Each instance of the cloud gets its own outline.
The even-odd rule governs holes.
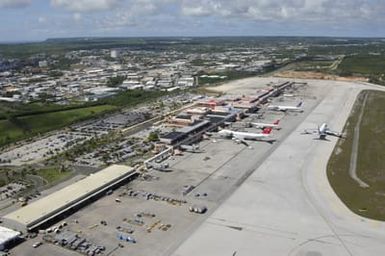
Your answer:
[[[312,0],[244,0],[196,0],[192,1],[184,0],[181,3],[181,13],[188,16],[204,16],[231,17],[239,19],[244,19],[256,21],[272,21],[276,22],[285,21],[331,21],[331,20],[343,22],[347,19],[353,20],[368,19],[371,17],[378,18],[384,16],[385,3],[380,0]]]
[[[132,24],[137,17],[143,20],[152,19],[154,15],[172,15],[182,20],[191,17],[215,17],[218,21],[227,22],[233,20],[273,22],[277,23],[282,22],[307,22],[338,23],[350,21],[373,20],[382,20],[385,12],[385,2],[382,0],[51,0],[51,5],[60,8],[77,13],[109,11],[110,17],[104,18],[102,14],[100,17],[102,23],[113,25],[114,22],[119,26],[126,24]]]
[[[69,11],[82,12],[104,11],[113,9],[123,2],[122,0],[51,0],[51,4],[56,7],[60,7],[69,10]]]
[[[218,1],[205,0],[201,0],[199,4],[197,4],[193,1],[189,1],[183,2],[182,7],[182,14],[189,16],[208,16],[212,15],[221,14],[221,10],[225,10],[226,9],[222,7],[222,4]]]
[[[48,0],[10,0],[6,1],[0,0],[0,6],[11,3],[15,7],[19,3],[30,3],[38,7],[44,7],[36,15],[30,14],[35,27],[41,29],[47,29],[53,35],[102,35],[198,35],[324,35],[371,35],[384,36],[385,28],[381,25],[385,20],[385,0],[379,0]],[[44,35],[52,36],[46,31]],[[20,20],[26,18],[19,16]]]
[[[74,13],[73,16],[73,20],[76,22],[78,22],[82,20],[82,15],[79,13]]]
[[[112,15],[105,15],[101,20],[100,18],[96,23],[104,29],[111,29],[115,30],[119,28],[126,27],[135,26],[146,23],[154,16],[160,13],[158,11],[163,5],[163,3],[171,0],[159,0],[155,1],[149,0],[133,0],[129,2],[129,5],[123,6],[119,10],[115,11]]]
[[[31,0],[0,0],[0,8],[22,8],[27,6],[31,4]]]
[[[43,16],[39,16],[41,17],[38,17],[38,22],[39,24],[43,24],[47,22],[47,18]]]
[[[117,30],[123,27],[132,26],[136,25],[135,17],[130,13],[124,12],[119,12],[112,16],[106,16],[102,19],[99,19],[95,22],[97,25],[99,27],[106,30]]]

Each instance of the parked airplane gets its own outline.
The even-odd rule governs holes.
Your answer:
[[[251,125],[257,128],[263,129],[271,127],[270,128],[280,129],[279,124],[280,120],[279,119],[274,122],[272,123],[253,123],[252,121]]]
[[[151,168],[152,168],[157,171],[164,172],[171,172],[171,170],[169,168],[169,164],[167,163],[152,163],[150,164]]]
[[[289,111],[299,112],[303,112],[303,102],[301,101],[300,103],[295,106],[289,106],[273,105],[269,105],[267,108],[270,110],[286,112]]]
[[[180,149],[187,152],[195,153],[198,153],[203,152],[199,149],[199,145],[194,144],[192,145],[182,145],[181,144]]]
[[[327,135],[331,136],[340,137],[341,139],[342,135],[342,134],[338,132],[333,131],[329,129],[326,123],[324,123],[316,129],[307,129],[303,132],[306,134],[318,134],[320,140],[325,140]]]
[[[272,140],[264,140],[270,136],[272,129],[271,127],[267,127],[260,133],[241,132],[224,129],[220,131],[216,134],[223,138],[228,138],[233,140],[238,143],[241,143],[249,147],[251,146],[245,141],[248,140],[256,140],[270,142],[274,141]]]

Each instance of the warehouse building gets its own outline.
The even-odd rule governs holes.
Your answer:
[[[2,251],[7,248],[13,244],[19,239],[20,239],[20,232],[15,231],[7,228],[3,227],[0,226],[0,251]]]
[[[16,230],[23,232],[35,230],[63,217],[63,215],[68,214],[90,202],[98,196],[100,196],[108,190],[117,186],[128,180],[136,175],[135,170],[131,167],[119,165],[112,165],[112,166],[90,175],[79,181],[30,204],[2,217],[3,225]]]

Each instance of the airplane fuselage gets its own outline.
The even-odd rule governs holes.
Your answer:
[[[301,108],[296,107],[292,106],[294,107],[284,106],[270,106],[269,108],[270,110],[283,111],[283,112],[288,111],[296,111],[300,112],[304,110]]]
[[[267,137],[270,135],[268,134],[260,133],[256,133],[240,132],[228,130],[222,130],[218,132],[219,135],[230,138],[235,138],[249,140],[253,140]]]
[[[257,128],[278,128],[279,126],[278,124],[274,124],[262,123],[252,123],[250,124]]]
[[[272,105],[268,106],[268,109],[272,110],[285,112],[288,111],[303,112],[303,102],[301,101],[298,105],[294,106],[288,106]]]
[[[319,132],[320,139],[325,139],[327,135],[336,136],[336,137],[340,137],[342,136],[341,133],[335,132],[330,130],[327,125],[328,124],[324,123],[318,128],[318,134]]]

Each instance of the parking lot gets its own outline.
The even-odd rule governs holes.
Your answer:
[[[132,111],[128,112],[118,113],[113,115],[105,119],[91,121],[71,126],[70,128],[64,131],[60,131],[54,134],[44,137],[32,142],[0,154],[0,165],[12,165],[17,166],[36,163],[54,156],[93,138],[108,134],[113,131],[125,128],[134,124],[142,122],[151,116],[148,112]]]

